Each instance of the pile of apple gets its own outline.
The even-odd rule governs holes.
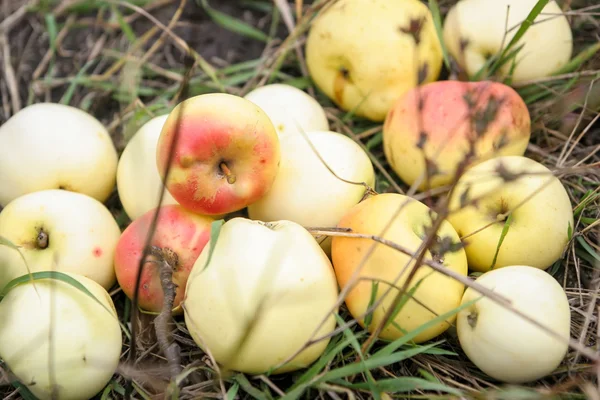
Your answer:
[[[368,154],[348,136],[331,131],[323,106],[300,89],[279,83],[263,86],[242,97],[229,94],[206,94],[185,99],[167,114],[154,117],[140,128],[119,156],[105,127],[94,116],[70,106],[42,102],[24,108],[0,127],[0,290],[0,358],[37,397],[49,398],[54,389],[66,397],[90,398],[106,385],[117,368],[123,342],[119,322],[109,291],[117,286],[132,299],[148,235],[153,253],[144,260],[138,287],[138,307],[147,312],[160,313],[165,302],[158,263],[168,261],[176,288],[172,315],[182,315],[193,340],[223,367],[248,373],[283,373],[307,367],[323,353],[336,326],[335,314],[343,302],[362,327],[372,331],[383,321],[414,265],[414,254],[429,246],[408,287],[413,295],[378,335],[391,341],[430,322],[413,340],[420,344],[444,333],[455,322],[462,350],[484,373],[504,382],[527,382],[550,374],[564,358],[570,333],[570,310],[564,290],[545,270],[560,259],[574,225],[570,200],[564,187],[548,168],[524,155],[532,131],[527,105],[510,86],[490,81],[474,82],[438,81],[443,56],[429,8],[417,0],[374,1],[343,0],[322,11],[311,27],[306,46],[308,68],[316,85],[342,109],[383,124],[383,146],[388,163],[404,182],[420,190],[449,186],[449,213],[439,224],[432,208],[406,194],[375,194],[375,171]],[[484,55],[501,48],[499,10],[511,3],[510,22],[524,18],[536,1],[460,0],[447,16],[443,35],[450,52],[471,75],[485,63]],[[524,62],[513,68],[513,81],[546,76],[569,61],[572,44],[566,19],[557,18],[533,26],[523,38]],[[506,298],[513,307],[565,338],[560,340],[443,272],[467,277],[469,271],[482,273],[475,281]],[[132,222],[122,231],[105,204],[116,185],[122,207]],[[62,271],[68,278],[27,280],[29,272]],[[373,235],[396,243],[404,252],[374,240]],[[561,12],[553,1],[545,12]],[[438,226],[432,242],[428,233],[433,224]],[[431,321],[448,312],[446,320]]]

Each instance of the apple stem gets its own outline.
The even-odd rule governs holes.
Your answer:
[[[225,162],[221,162],[219,166],[221,170],[226,177],[229,184],[234,184],[236,180],[236,177],[229,168]]]
[[[44,230],[40,230],[36,238],[36,245],[38,249],[44,249],[48,247],[49,243],[49,235]]]

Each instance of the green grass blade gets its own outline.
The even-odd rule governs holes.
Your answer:
[[[232,17],[228,15],[210,7],[207,0],[196,0],[197,4],[199,2],[206,12],[214,22],[226,29],[244,36],[257,40],[265,42],[269,41],[268,35],[254,27]]]
[[[244,374],[239,373],[235,375],[234,379],[247,394],[258,400],[268,400],[268,397],[263,392],[252,385],[249,381]]]
[[[598,262],[600,262],[600,256],[585,240],[582,236],[577,236],[576,239],[577,241],[586,252],[594,259]]]
[[[202,271],[207,268],[212,258],[213,253],[220,233],[221,228],[224,223],[224,219],[222,219],[211,222],[211,232],[209,244],[209,254],[206,263],[202,269]]]
[[[553,75],[559,75],[573,72],[577,70],[581,65],[596,55],[600,50],[600,41],[585,48],[560,69],[553,73]]]
[[[443,39],[443,28],[441,14],[437,0],[428,0],[429,8],[433,18],[433,21],[438,39],[442,50],[443,60],[445,65],[448,70],[452,70],[447,48]]]
[[[465,395],[460,390],[445,385],[441,383],[433,382],[425,379],[414,377],[406,377],[401,377],[386,379],[382,379],[376,382],[378,390],[390,393],[404,393],[419,390],[439,391],[459,396]],[[369,389],[365,383],[350,383],[346,381],[340,380],[335,382],[336,385],[342,386],[350,389],[365,390]]]
[[[504,224],[495,252],[490,269],[494,269],[495,266],[497,261],[497,257],[502,244],[509,230],[511,221],[512,221],[512,214],[509,214]]]

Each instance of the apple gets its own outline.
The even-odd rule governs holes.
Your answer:
[[[393,305],[393,301],[406,281],[409,271],[414,267],[414,258],[368,238],[334,236],[332,242],[332,262],[340,288],[344,289],[353,284],[345,300],[349,311],[362,327],[366,327],[365,314],[372,304],[372,296],[375,282],[379,282],[374,299],[381,302],[371,314],[372,319],[367,328],[371,333],[384,320],[385,314]],[[403,246],[416,253],[425,238],[425,229],[432,224],[429,207],[413,198],[401,194],[387,193],[373,196],[359,203],[346,212],[338,224],[339,228],[349,228],[355,233],[379,236]],[[410,332],[420,327],[440,315],[451,311],[459,306],[464,290],[463,284],[422,263],[408,286],[409,291],[419,285],[390,324],[381,331],[380,339],[395,340],[403,335],[403,330]],[[426,259],[440,262],[450,270],[465,276],[468,271],[465,251],[460,247],[443,251],[445,243],[460,243],[459,237],[448,221],[443,221],[437,235],[435,243],[426,254]],[[454,315],[445,320],[424,330],[413,338],[415,343],[425,342],[443,333],[456,320]],[[353,276],[359,267],[358,278],[355,282]],[[389,223],[389,229],[382,233]],[[396,287],[390,290],[392,284]]]
[[[538,2],[537,0],[460,0],[451,7],[445,19],[443,29],[443,39],[449,53],[466,73],[472,76],[484,66],[490,57],[500,53],[509,43]],[[556,1],[549,1],[544,7],[523,36],[508,50],[507,54],[523,46],[515,57],[503,65],[496,75],[503,78],[508,77],[512,68],[512,83],[518,83],[550,76],[568,63],[572,55],[573,39],[569,22]]]
[[[328,130],[329,126],[326,114],[323,108],[315,99],[305,92],[298,88],[287,84],[276,83],[258,87],[246,94],[244,98],[251,101],[265,111],[273,123],[280,138],[286,135],[296,134],[301,130],[306,132],[324,130]]]
[[[50,278],[28,281],[12,288],[0,302],[0,357],[7,365],[16,378],[38,399],[91,399],[106,386],[117,370],[122,348],[122,337],[118,317],[112,300],[107,291],[94,281],[78,274],[66,273],[73,279],[88,290],[96,300],[78,288],[62,280]]]
[[[165,114],[153,118],[143,124],[129,141],[119,159],[116,178],[119,197],[124,210],[130,219],[134,220],[148,211],[157,207],[163,184],[156,165],[156,152],[158,137],[169,114]],[[169,192],[165,189],[162,205],[178,204]]]
[[[109,210],[99,201],[87,195],[59,189],[48,189],[23,195],[10,202],[0,213],[0,236],[19,246],[19,251],[7,246],[0,246],[0,289],[13,279],[30,272],[55,270],[80,274],[93,280],[108,291],[116,281],[113,263],[114,252],[121,233],[119,226]]]
[[[530,115],[525,103],[515,90],[504,84],[489,81],[479,82],[437,81],[411,90],[398,99],[387,115],[383,129],[383,142],[385,155],[391,167],[404,182],[411,185],[418,181],[417,189],[435,188],[453,183],[458,166],[468,158],[471,165],[493,157],[504,155],[523,155],[528,145],[531,133],[531,124]],[[426,179],[426,166],[425,157],[436,164],[437,171],[430,171],[430,181]],[[496,109],[491,113],[486,113],[486,109]],[[475,152],[469,156],[472,144]],[[474,106],[469,104],[466,98],[473,102]]]
[[[160,206],[156,226],[150,243],[159,253],[149,254],[143,267],[138,296],[138,306],[144,310],[159,313],[163,308],[164,294],[161,282],[159,262],[163,259],[171,264],[174,269],[172,279],[177,287],[173,307],[175,313],[181,313],[179,306],[183,298],[188,277],[194,263],[210,238],[211,224],[214,218],[193,213],[176,204]],[[155,210],[149,210],[130,224],[122,233],[115,250],[114,265],[117,280],[123,291],[129,299],[133,299],[139,266],[142,255],[154,216]]]
[[[270,191],[262,198],[248,206],[248,214],[251,219],[266,221],[290,220],[306,227],[334,227],[345,213],[365,196],[367,188],[359,183],[363,182],[372,188],[375,183],[375,172],[369,157],[361,147],[350,138],[340,133],[329,131],[314,131],[306,133],[306,137],[302,135],[287,136],[281,139],[281,162],[278,174]],[[329,237],[318,237],[326,254],[330,254],[331,241]],[[328,165],[338,177],[334,175],[327,167]],[[323,160],[316,154],[315,149]]]
[[[23,108],[0,126],[0,206],[4,207],[11,201],[20,196],[36,191],[48,189],[63,189],[88,195],[102,202],[108,199],[115,185],[118,156],[111,138],[107,130],[95,117],[80,109],[71,106],[53,103],[38,103]]]
[[[442,51],[430,11],[426,5],[418,0],[341,0],[322,11],[311,23],[305,47],[307,68],[313,81],[332,101],[345,111],[352,111],[355,115],[375,121],[382,121],[396,99],[408,90],[420,84],[434,81],[438,78],[442,64]]]
[[[335,276],[329,259],[308,231],[296,223],[284,220],[265,223],[236,216],[223,224],[210,261],[206,266],[210,251],[207,244],[195,263],[187,283],[185,299],[183,303],[185,322],[194,341],[205,351],[209,351],[217,362],[225,368],[250,374],[260,374],[269,371],[277,374],[297,370],[308,366],[321,356],[329,343],[329,339],[319,340],[292,358],[310,340],[330,334],[336,326],[335,316],[338,291]]]
[[[461,304],[475,301],[472,305],[459,311],[456,326],[460,345],[467,356],[477,367],[492,378],[509,383],[525,383],[545,377],[558,367],[567,353],[571,319],[570,306],[566,295],[560,284],[549,274],[537,268],[524,265],[514,265],[487,272],[477,278],[476,282],[490,289],[510,301],[513,308],[528,316],[565,338],[563,342],[519,315],[470,288],[465,291]]]
[[[474,271],[484,272],[494,268],[523,264],[542,269],[546,269],[561,257],[563,251],[569,240],[569,230],[574,228],[574,223],[571,202],[566,190],[560,181],[548,168],[534,160],[521,156],[502,156],[485,161],[467,170],[457,183],[450,199],[448,220],[466,243],[466,252],[470,269]],[[511,214],[508,230],[498,250],[498,245],[509,214]],[[493,265],[496,252],[498,257]]]
[[[169,115],[158,138],[157,149],[157,164],[159,173],[163,182],[175,200],[185,208],[194,212],[207,215],[221,215],[240,210],[264,196],[270,188],[278,171],[280,159],[280,147],[278,135],[270,119],[262,109],[250,101],[239,96],[222,93],[210,93],[196,96],[185,100],[178,104]],[[164,175],[166,166],[170,162],[170,170],[168,178]],[[173,160],[169,160],[169,153],[173,144],[174,148]]]

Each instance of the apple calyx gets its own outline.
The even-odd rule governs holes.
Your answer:
[[[478,321],[478,314],[475,310],[471,310],[471,311],[467,316],[467,321],[470,327],[474,329],[475,329]]]
[[[230,184],[234,184],[236,181],[236,176],[230,169],[225,161],[221,161],[219,165],[220,172],[227,178],[227,182]]]
[[[41,228],[40,227],[38,234],[36,238],[35,245],[37,249],[45,249],[48,247],[49,243],[49,234],[46,232]]]

